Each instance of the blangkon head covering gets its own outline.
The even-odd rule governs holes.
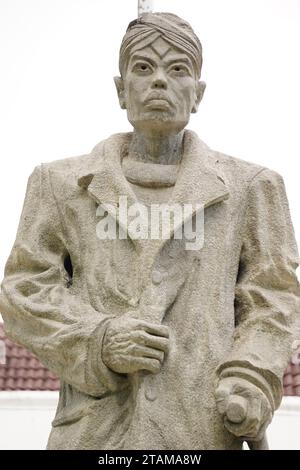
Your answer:
[[[137,19],[129,23],[126,33],[121,43],[119,59],[119,68],[122,77],[127,67],[130,53],[148,46],[154,42],[157,38],[161,37],[172,45],[185,52],[191,59],[194,65],[197,77],[200,78],[202,63],[202,47],[199,39],[193,30],[189,23],[174,14],[168,13],[158,12],[156,13],[147,13],[142,15]]]

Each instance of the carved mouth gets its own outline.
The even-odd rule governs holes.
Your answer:
[[[145,106],[149,108],[159,110],[169,110],[170,108],[170,103],[167,99],[163,98],[151,98],[147,100],[146,99]]]

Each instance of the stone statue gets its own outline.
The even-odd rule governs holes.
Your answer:
[[[121,108],[126,110],[134,132],[114,135],[97,145],[90,154],[39,165],[31,174],[15,243],[7,263],[2,287],[0,307],[7,335],[30,350],[61,379],[60,399],[48,444],[48,449],[241,449],[243,440],[260,443],[282,396],[282,376],[292,350],[293,327],[299,306],[299,286],[295,271],[299,261],[283,180],[272,170],[213,151],[204,144],[193,131],[185,130],[191,113],[196,113],[206,86],[200,79],[202,50],[200,42],[189,24],[175,15],[167,13],[148,13],[130,23],[120,49],[120,75],[115,81]],[[153,237],[153,230],[166,225],[166,211],[161,219],[147,218],[149,209],[173,206],[184,209],[179,219],[174,216],[164,236]],[[191,247],[197,221],[202,220],[203,244]],[[189,222],[191,229],[179,237],[180,228]],[[138,208],[135,219],[129,211]]]

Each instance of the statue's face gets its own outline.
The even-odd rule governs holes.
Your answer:
[[[202,83],[197,80],[193,64],[188,55],[171,45],[160,37],[149,46],[131,53],[122,83],[117,84],[121,106],[127,109],[128,119],[135,129],[144,132],[159,132],[178,133],[187,125],[191,112],[195,112],[202,95],[201,88]]]

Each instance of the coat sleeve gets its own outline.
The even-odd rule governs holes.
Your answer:
[[[107,324],[111,316],[95,310],[70,288],[70,280],[64,264],[68,254],[52,189],[47,166],[41,165],[34,170],[29,179],[23,208],[15,242],[5,268],[4,279],[1,286],[0,307],[6,333],[10,338],[28,349],[40,359],[42,363],[62,379],[84,393],[98,397],[109,391],[114,391],[126,385],[126,376],[114,373],[105,366],[101,359],[102,341]]]
[[[246,378],[261,388],[270,400],[273,410],[279,406],[282,396],[282,378],[291,354],[297,319],[300,314],[300,292],[296,269],[300,263],[283,180],[281,176],[271,170],[263,169],[256,175],[249,187],[243,234],[243,241],[235,294],[235,315],[236,325],[232,351],[218,369],[219,377],[232,376],[240,376]]]

